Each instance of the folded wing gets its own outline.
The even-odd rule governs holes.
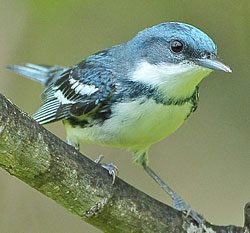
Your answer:
[[[41,124],[44,124],[72,117],[81,117],[89,113],[94,110],[98,110],[104,103],[110,99],[115,89],[115,86],[113,80],[113,73],[106,68],[92,63],[82,62],[76,66],[63,72],[58,79],[46,88],[42,96],[44,102],[43,104],[34,115],[33,118]]]

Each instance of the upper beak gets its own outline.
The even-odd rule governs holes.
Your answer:
[[[212,59],[206,58],[202,58],[200,59],[196,59],[195,62],[197,65],[214,70],[227,72],[231,73],[232,71],[230,67],[224,64],[216,58],[210,58]]]

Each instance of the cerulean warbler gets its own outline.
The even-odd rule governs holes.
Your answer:
[[[203,221],[200,216],[190,209],[190,207],[165,184],[159,178],[148,166],[148,151],[151,145],[162,140],[179,128],[197,107],[199,97],[198,92],[198,86],[202,79],[214,70],[231,72],[230,68],[217,59],[217,50],[216,46],[210,37],[198,29],[188,24],[172,22],[157,25],[139,32],[134,38],[129,41],[94,54],[90,56],[76,65],[70,67],[52,66],[43,66],[31,64],[9,66],[10,69],[17,73],[28,77],[45,85],[45,89],[42,95],[43,104],[32,117],[41,124],[62,120],[66,129],[68,143],[78,149],[80,141],[106,146],[116,147],[129,149],[133,154],[134,161],[142,165],[148,174],[153,177],[172,198],[177,209],[189,211],[192,217],[199,222]]]

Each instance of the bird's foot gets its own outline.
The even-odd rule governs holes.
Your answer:
[[[112,184],[114,184],[116,176],[118,175],[118,170],[117,166],[112,163],[106,164],[108,163],[101,163],[101,159],[102,160],[104,156],[103,155],[99,155],[97,159],[93,161],[98,164],[99,164],[109,172],[109,173],[112,177]]]
[[[178,210],[184,212],[186,214],[186,218],[189,217],[191,217],[200,227],[204,223],[204,219],[202,215],[192,209],[191,206],[186,203],[181,197],[176,195],[173,199],[173,207]]]
[[[193,210],[190,205],[187,204],[181,197],[177,195],[171,187],[167,184],[150,168],[148,166],[144,165],[143,167],[146,172],[157,182],[160,186],[171,198],[173,202],[173,207],[178,210],[181,211],[186,214],[186,218],[190,217],[201,227],[204,221],[203,216]]]

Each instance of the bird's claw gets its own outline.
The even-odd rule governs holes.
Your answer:
[[[184,212],[186,216],[184,217],[191,217],[200,227],[204,223],[204,219],[203,216],[192,209],[191,206],[184,202],[184,201],[181,197],[177,196],[173,199],[173,207],[178,210]]]
[[[116,177],[118,172],[118,168],[112,163],[108,164],[101,164],[101,166],[107,170],[112,177],[112,184],[114,184],[115,180]]]
[[[112,177],[112,184],[114,184],[116,176],[118,175],[118,170],[117,166],[112,163],[108,164],[104,163],[101,163],[101,159],[102,160],[104,156],[103,155],[99,155],[97,159],[95,161],[96,163],[101,165],[101,166],[107,170]]]

